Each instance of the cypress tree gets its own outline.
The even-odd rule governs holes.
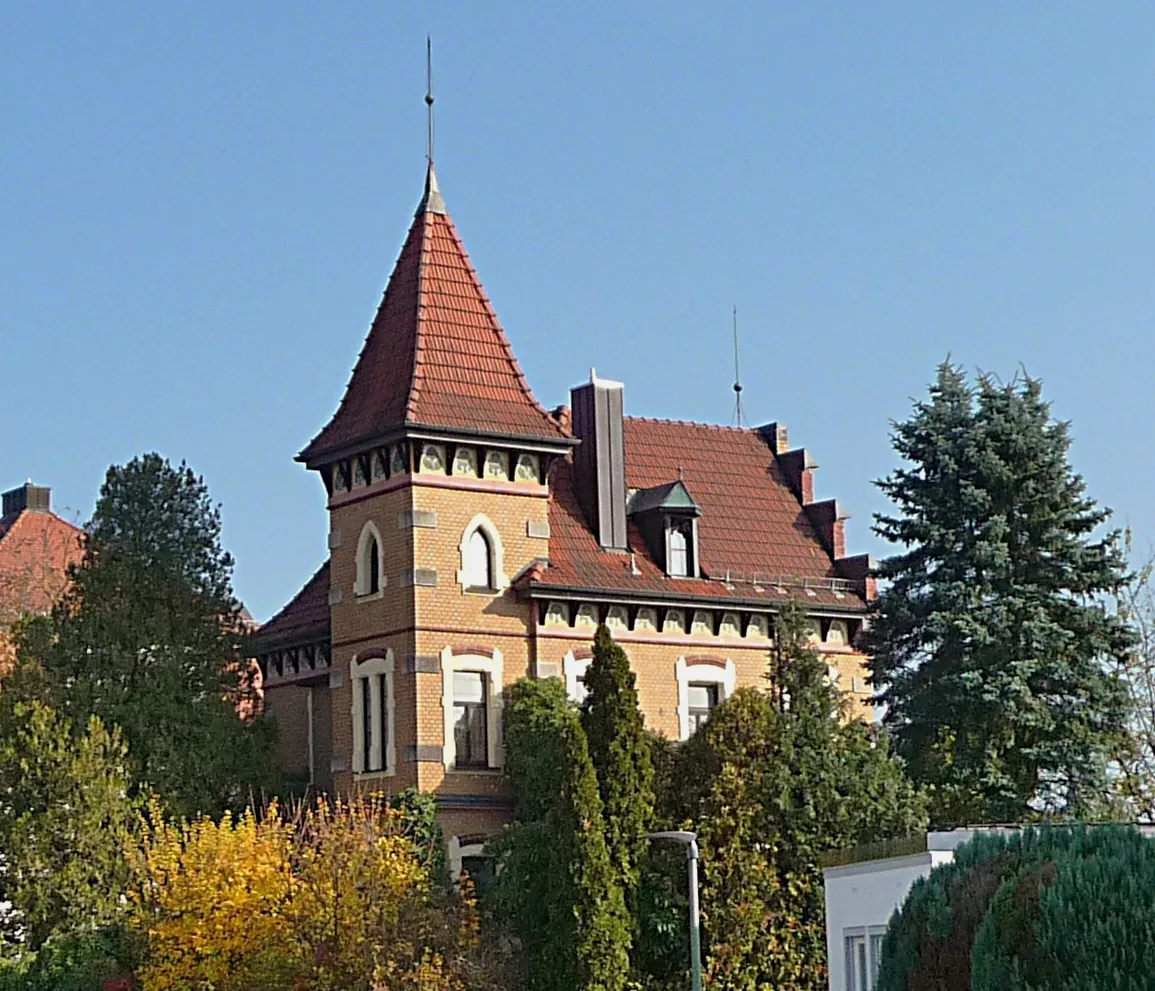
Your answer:
[[[556,678],[539,681],[524,679],[513,686],[505,713],[506,766],[515,792],[515,821],[494,846],[504,866],[496,882],[495,900],[499,913],[514,924],[525,952],[531,987],[545,991],[624,991],[628,977],[629,923],[621,888],[607,849],[597,778],[576,707],[566,698],[564,687]]]
[[[1124,623],[1104,610],[1099,599],[1126,579],[1117,532],[1095,535],[1111,514],[1086,495],[1084,480],[1069,467],[1069,425],[1053,420],[1038,381],[1025,376],[1004,384],[982,375],[973,388],[959,368],[947,362],[940,367],[928,401],[916,402],[910,419],[895,425],[892,445],[906,463],[877,484],[896,506],[895,514],[876,516],[875,532],[905,549],[882,563],[878,574],[887,582],[873,606],[868,645],[873,679],[898,748],[914,781],[931,787],[933,820],[940,825],[1020,819],[1033,813],[1086,814],[1105,803],[1107,756],[1125,728],[1127,711],[1125,688],[1113,672],[1130,650],[1131,636]]]
[[[639,865],[646,848],[645,831],[651,827],[654,814],[654,773],[634,676],[625,651],[614,642],[607,627],[601,625],[596,632],[592,659],[585,676],[586,695],[581,712],[591,758],[596,771],[610,859],[628,903],[632,905],[639,881]]]
[[[703,865],[702,906],[705,921],[708,986],[723,991],[752,991],[768,987],[805,991],[820,991],[827,987],[823,879],[818,863],[821,853],[866,842],[905,836],[925,826],[925,806],[888,750],[885,737],[877,740],[861,721],[842,721],[837,691],[826,680],[826,665],[808,643],[802,611],[788,607],[779,618],[767,692],[743,687],[717,707],[704,727],[680,748],[675,760],[677,818],[691,823],[698,833]]]

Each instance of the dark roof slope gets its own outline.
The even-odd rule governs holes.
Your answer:
[[[255,649],[259,653],[279,647],[328,640],[330,633],[330,608],[328,597],[330,582],[330,566],[327,560],[292,599],[266,623],[261,626],[256,635]]]
[[[313,466],[339,451],[403,426],[419,426],[480,433],[499,433],[539,440],[565,442],[567,436],[533,396],[452,221],[445,210],[431,165],[425,191],[337,413],[297,458]]]

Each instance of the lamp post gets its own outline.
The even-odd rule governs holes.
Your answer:
[[[698,893],[698,863],[699,853],[695,833],[690,831],[665,831],[645,834],[647,839],[672,841],[684,845],[687,851],[689,884],[690,942],[692,991],[702,991],[702,974],[700,940]]]

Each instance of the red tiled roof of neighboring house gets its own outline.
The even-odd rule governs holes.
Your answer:
[[[24,509],[0,518],[0,625],[5,625],[27,613],[42,613],[48,611],[67,587],[69,565],[81,561],[83,530],[51,512]]]
[[[403,426],[418,426],[564,442],[567,436],[533,396],[440,195],[431,165],[425,191],[337,413],[297,458],[315,466],[326,458]]]
[[[768,443],[757,430],[638,418],[625,418],[624,429],[626,487],[633,489],[652,488],[680,478],[702,511],[698,522],[700,563],[705,579],[669,578],[651,558],[631,522],[628,536],[633,555],[603,550],[582,513],[573,486],[571,461],[557,462],[551,478],[549,565],[536,567],[522,576],[522,582],[546,587],[564,587],[626,594],[770,601],[793,599],[839,609],[861,609],[863,598],[840,580],[830,553],[825,548],[798,499],[782,475]]]
[[[327,560],[292,599],[268,621],[260,627],[257,636],[259,650],[318,641],[327,639],[330,631],[330,607],[328,598],[330,583],[330,566]]]

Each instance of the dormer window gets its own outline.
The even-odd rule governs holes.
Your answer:
[[[700,573],[697,534],[697,521],[701,511],[682,481],[678,480],[665,485],[635,491],[628,504],[627,513],[633,519],[651,555],[671,578],[685,578],[698,577]]]

